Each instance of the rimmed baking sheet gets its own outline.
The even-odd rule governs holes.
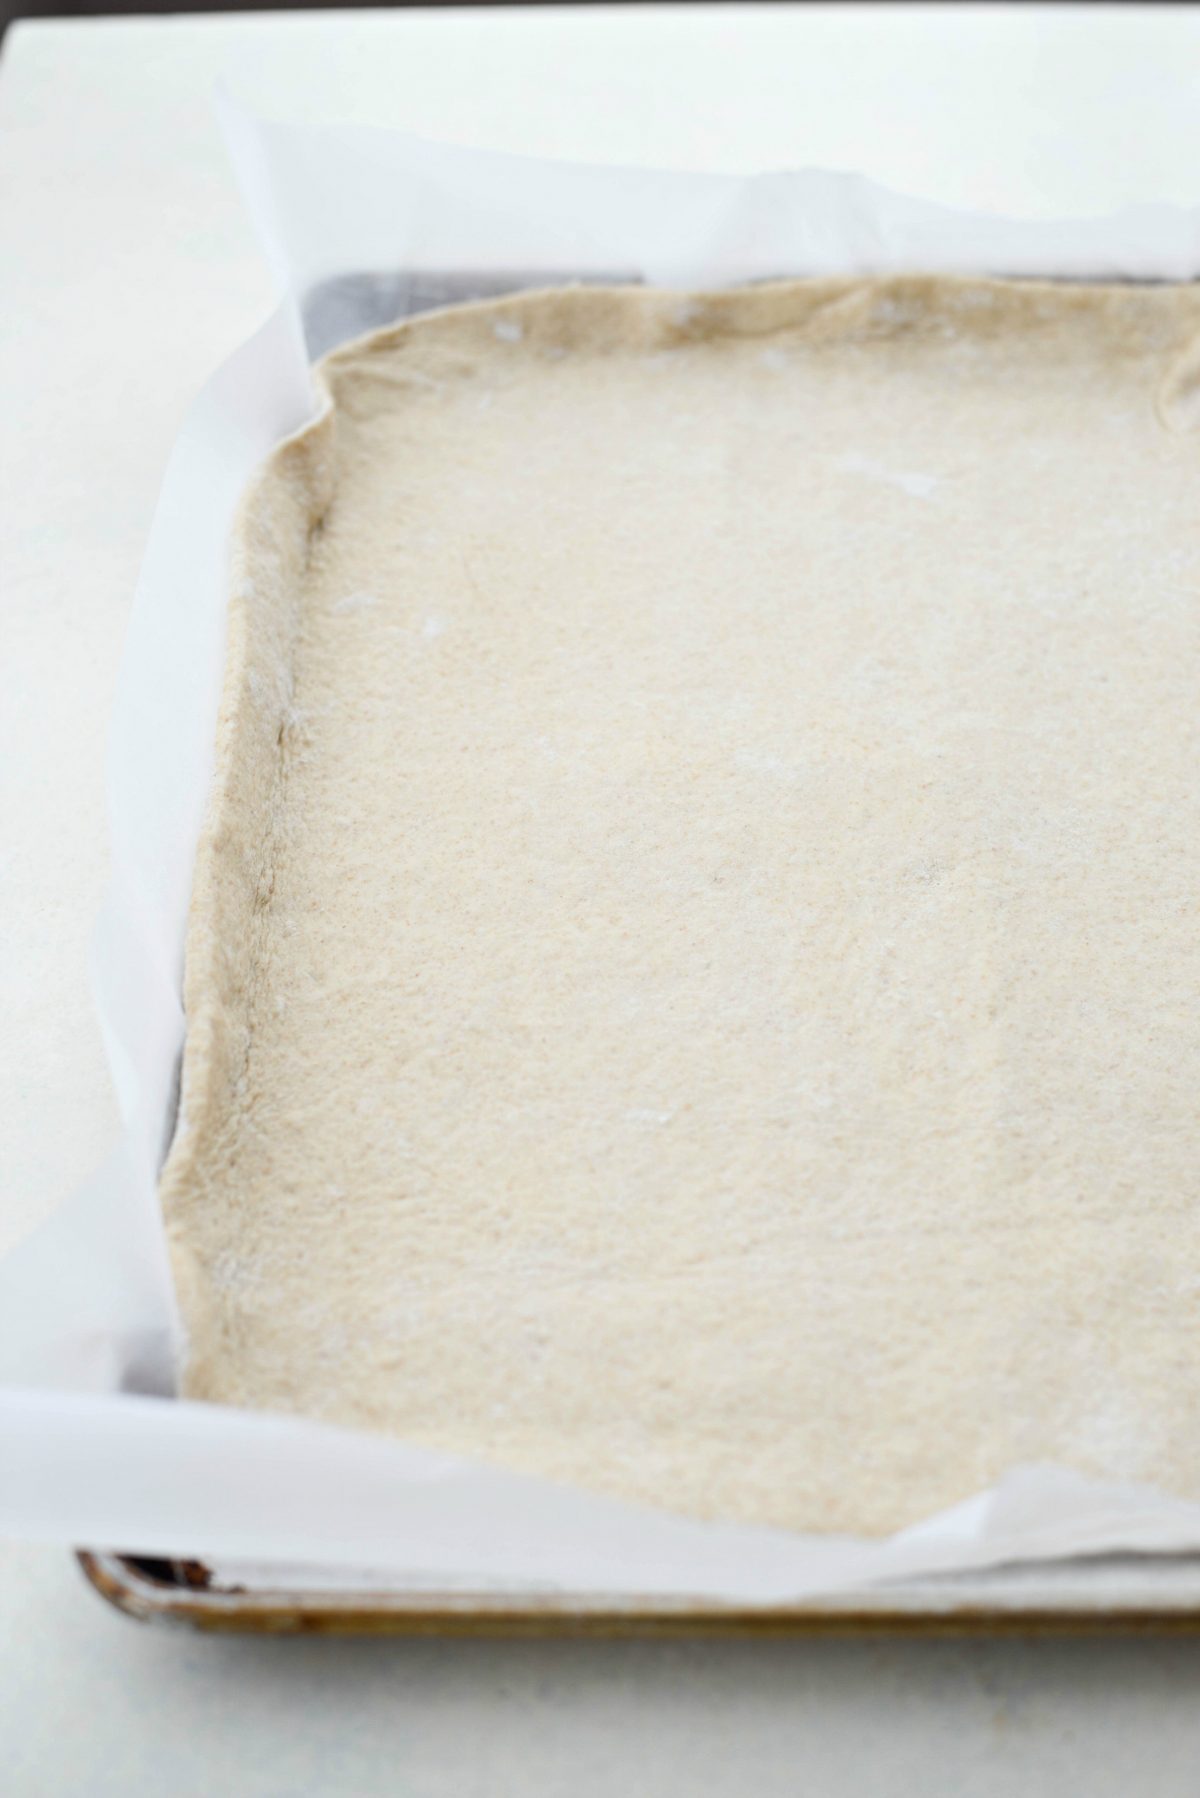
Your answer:
[[[465,1511],[476,1486],[471,1470],[422,1469],[395,1444],[348,1443],[352,1480],[328,1478],[329,1438],[317,1428],[215,1413],[146,1395],[168,1393],[178,1330],[155,1202],[155,1179],[169,1125],[179,1038],[179,955],[195,837],[205,795],[221,656],[225,529],[247,472],[312,413],[306,361],[321,342],[310,303],[306,347],[298,299],[290,298],[276,319],[220,373],[199,404],[173,458],[139,592],[115,725],[111,776],[115,876],[96,961],[102,1014],[128,1132],[115,1158],[58,1222],[6,1265],[0,1355],[11,1387],[0,1398],[8,1470],[0,1517],[12,1532],[63,1541],[137,1541],[160,1558],[201,1553],[211,1563],[274,1552],[352,1573],[368,1548],[374,1565],[419,1566],[423,1582],[452,1567],[480,1570]],[[294,295],[369,278],[377,297],[393,280],[419,294],[437,268],[534,285],[573,271],[583,280],[623,272],[672,285],[719,285],[768,275],[914,267],[1087,278],[1181,279],[1197,265],[1194,215],[1151,206],[1113,220],[1035,226],[972,217],[887,196],[847,175],[770,176],[756,182],[556,168],[417,143],[399,134],[259,130],[242,120],[241,170],[281,280]],[[1200,1509],[1145,1490],[1101,1488],[1045,1470],[1024,1471],[1013,1488],[981,1495],[915,1533],[884,1543],[741,1541],[659,1517],[597,1527],[587,1502],[565,1506],[587,1537],[574,1542],[560,1512],[532,1510],[513,1490],[504,1540],[483,1555],[496,1578],[595,1592],[571,1573],[578,1555],[602,1563],[606,1594],[651,1590],[646,1569],[662,1568],[662,1600],[771,1603],[918,1571],[1121,1546],[1166,1553],[1200,1543]],[[432,1502],[429,1478],[444,1482],[462,1511]],[[346,321],[324,326],[334,342]]]
[[[1200,1557],[1096,1557],[1050,1565],[1001,1567],[988,1572],[882,1585],[872,1591],[829,1595],[806,1602],[753,1606],[657,1597],[653,1594],[599,1595],[566,1591],[552,1593],[370,1588],[323,1591],[298,1570],[290,1579],[215,1582],[204,1565],[82,1552],[79,1558],[85,1576],[103,1598],[137,1621],[188,1626],[209,1633],[501,1636],[622,1636],[740,1635],[760,1637],[888,1631],[998,1633],[1031,1631],[1200,1630]]]

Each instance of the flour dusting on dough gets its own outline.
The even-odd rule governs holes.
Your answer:
[[[1154,401],[1186,384],[1200,327],[1198,291],[908,279],[771,284],[699,297],[589,287],[423,316],[327,358],[328,412],[277,451],[247,501],[239,529],[213,808],[199,848],[187,951],[184,1113],[161,1188],[190,1351],[183,1389],[195,1398],[313,1415],[691,1514],[815,1531],[885,1533],[982,1490],[1017,1462],[1051,1461],[1200,1498],[1200,1385],[1189,1375],[1200,1245],[1200,939],[1199,448]]]
[[[939,484],[939,478],[925,473],[890,469],[877,461],[858,452],[851,452],[839,457],[838,466],[847,473],[860,474],[877,481],[893,486],[914,499],[929,500]]]

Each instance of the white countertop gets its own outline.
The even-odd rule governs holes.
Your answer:
[[[951,202],[1030,213],[1103,211],[1135,198],[1200,202],[1200,10],[1190,7],[685,7],[307,15],[17,25],[0,63],[0,487],[3,503],[0,616],[0,1248],[17,1239],[100,1159],[116,1123],[87,987],[86,944],[105,874],[102,749],[126,613],[164,461],[190,395],[267,311],[271,296],[225,165],[208,98],[218,74],[278,112],[400,123],[430,134],[567,157],[737,169],[806,163],[858,168],[895,187]],[[1041,1794],[1083,1784],[1091,1794],[1194,1794],[1200,1765],[1200,1640],[579,1645],[208,1641],[142,1629],[107,1612],[59,1551],[0,1544],[0,1786],[14,1798],[235,1794],[742,1792]]]

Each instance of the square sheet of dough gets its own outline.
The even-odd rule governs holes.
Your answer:
[[[187,957],[183,1111],[162,1191],[189,1337],[188,1395],[355,1424],[685,1512],[821,1530],[889,1531],[980,1489],[1015,1463],[1046,1460],[1200,1496],[1200,1157],[1196,1132],[1200,1061],[1200,462],[1193,425],[1200,296],[1189,288],[1112,289],[911,279],[791,283],[707,297],[610,290],[549,292],[430,315],[342,349],[323,363],[329,411],[275,454],[246,502],[239,531],[214,796],[197,866]]]

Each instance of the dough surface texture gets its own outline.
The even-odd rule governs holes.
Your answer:
[[[1200,462],[1195,434],[1200,294],[1186,287],[1108,288],[908,277],[783,283],[705,297],[616,289],[550,291],[428,315],[340,349],[323,362],[324,414],[275,453],[246,498],[238,527],[213,794],[196,866],[188,940],[182,1113],[160,1188],[189,1341],[186,1395],[357,1425],[677,1511],[819,1531],[890,1532],[985,1487],[1017,1462],[1048,1461],[1200,1497],[1200,1141]]]

